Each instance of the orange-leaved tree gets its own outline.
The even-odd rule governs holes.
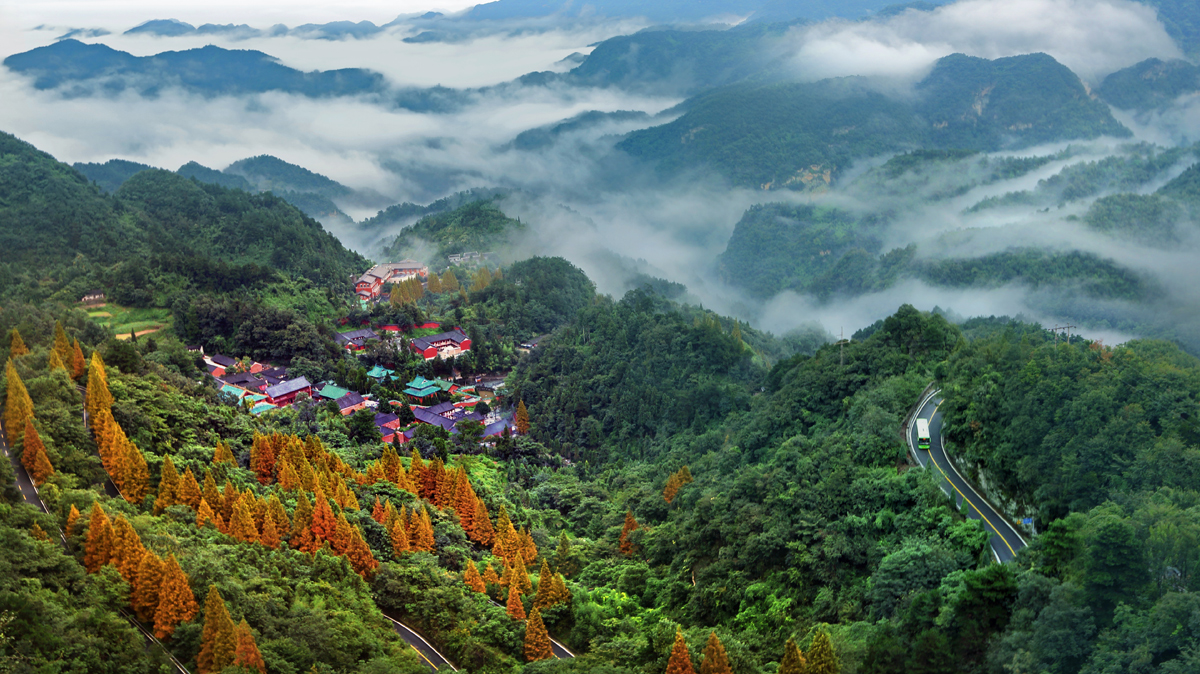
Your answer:
[[[26,421],[34,416],[34,410],[31,398],[11,358],[6,364],[6,401],[4,417],[4,422],[7,443],[13,447],[25,431]]]
[[[99,502],[95,500],[90,514],[89,527],[85,545],[85,555],[84,559],[85,567],[89,573],[95,573],[106,564],[110,562],[113,556],[113,542],[114,534],[111,522]]]
[[[529,662],[548,659],[553,657],[551,641],[538,609],[534,608],[526,624],[526,630],[524,644],[525,660]]]
[[[699,674],[732,674],[731,665],[723,644],[714,632],[710,633],[704,652],[704,659],[700,667]]]
[[[244,618],[235,628],[236,643],[234,665],[249,670],[256,670],[262,674],[266,674],[266,666],[257,645],[250,627]]]
[[[196,660],[199,674],[207,674],[211,672],[219,672],[233,663],[235,652],[235,628],[224,601],[215,585],[211,585],[204,607],[204,622],[200,650]]]
[[[629,534],[638,529],[640,525],[636,520],[630,510],[626,514],[623,528],[620,537],[620,551],[626,555],[630,555],[634,552],[635,547],[629,539]]]
[[[162,581],[159,592],[159,603],[154,615],[154,633],[157,638],[162,639],[172,635],[179,624],[191,620],[198,612],[199,608],[186,575],[173,555],[169,555],[166,561]]]
[[[473,560],[468,560],[466,569],[464,570],[463,577],[464,583],[472,590],[476,592],[482,593],[486,591],[485,583],[479,573]]]
[[[22,464],[35,484],[40,487],[54,472],[53,467],[47,456],[45,447],[40,438],[31,418],[26,418],[24,429],[24,443],[22,453]]]
[[[668,662],[666,670],[666,674],[695,674],[690,657],[688,648],[681,632],[677,630],[673,647]]]

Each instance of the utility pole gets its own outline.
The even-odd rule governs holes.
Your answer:
[[[844,367],[844,345],[850,342],[850,340],[844,338],[844,327],[840,329],[840,340],[835,344],[839,345],[839,367]]]
[[[1079,326],[1069,325],[1064,326],[1056,326],[1050,329],[1054,332],[1055,338],[1055,345],[1057,348],[1058,336],[1058,330],[1066,330],[1066,342],[1069,346],[1070,332],[1071,328],[1076,328]]]

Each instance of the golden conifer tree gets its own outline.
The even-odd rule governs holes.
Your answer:
[[[34,426],[31,418],[26,418],[24,428],[24,443],[22,453],[22,463],[35,485],[40,487],[55,472],[47,456],[44,444]]]
[[[671,653],[666,670],[666,674],[695,674],[690,657],[687,645],[681,632],[677,630],[675,641]]]
[[[521,592],[514,582],[510,585],[506,607],[506,611],[510,618],[514,620],[524,620],[526,615],[521,598]]]
[[[156,514],[160,513],[166,508],[177,503],[180,479],[171,457],[167,455],[164,459],[161,471],[158,491],[153,510]]]
[[[678,473],[672,473],[668,479],[662,493],[664,499],[667,503],[671,503],[680,488],[680,477]]]
[[[89,573],[94,573],[110,562],[113,556],[114,533],[111,522],[98,501],[94,501],[92,506],[87,537],[85,544],[85,555],[84,559],[85,567]]]
[[[313,512],[313,506],[302,491],[297,497],[297,505],[294,511],[291,533],[289,544],[290,548],[308,552],[314,552],[320,547],[320,543],[313,534],[311,527]]]
[[[159,602],[154,615],[154,633],[157,638],[162,639],[171,636],[178,625],[195,617],[199,608],[186,576],[174,556],[170,554],[166,561],[161,586],[159,592]]]
[[[256,644],[252,631],[244,618],[235,629],[236,645],[233,665],[249,670],[256,670],[262,674],[266,674],[266,665]]]
[[[14,358],[20,356],[28,354],[30,352],[17,328],[13,328],[10,334],[10,358]]]
[[[389,534],[394,556],[399,557],[410,552],[411,548],[406,525],[401,518],[397,517],[389,529]]]
[[[241,492],[233,485],[232,481],[227,479],[221,490],[221,496],[218,503],[209,504],[217,509],[223,520],[227,523],[232,523],[234,507],[236,503],[241,497]]]
[[[477,498],[475,515],[473,519],[473,540],[482,545],[487,546],[491,546],[495,540],[495,534],[486,505],[483,500]]]
[[[201,498],[201,493],[200,486],[195,476],[189,467],[179,479],[179,483],[177,491],[177,503],[184,504],[194,509],[198,508]]]
[[[60,321],[56,321],[53,354],[58,356],[58,358],[63,367],[71,360],[72,351],[71,344]]]
[[[497,575],[490,562],[486,565],[482,575],[482,579],[485,585],[500,585],[501,581],[500,577]]]
[[[137,575],[137,582],[134,587],[131,603],[140,621],[147,622],[152,621],[159,602],[159,593],[165,566],[162,560],[151,551],[147,550],[143,556],[139,565]]]
[[[461,526],[469,539],[474,540],[474,522],[477,509],[477,496],[470,482],[465,469],[460,467],[458,474],[456,490],[456,500],[454,508],[459,517]]]
[[[640,526],[634,517],[631,511],[627,511],[623,528],[620,537],[620,551],[626,555],[630,555],[634,552],[635,547],[628,537],[631,532],[637,530]]]
[[[535,606],[526,624],[526,632],[524,642],[524,652],[526,661],[530,662],[549,659],[553,656],[551,641],[538,609]]]
[[[324,494],[318,490],[314,495],[315,504],[313,509],[312,520],[310,527],[313,535],[319,542],[332,541],[337,528],[337,520]]]
[[[206,674],[219,672],[233,663],[236,645],[235,634],[235,627],[231,619],[224,601],[215,585],[211,585],[204,607],[204,621],[200,651],[196,658],[198,674]]]
[[[47,542],[49,541],[49,537],[45,530],[41,528],[39,524],[35,522],[29,532],[32,537],[37,540]]]
[[[372,519],[381,524],[384,524],[385,514],[385,509],[382,500],[376,495],[372,511]]]
[[[51,372],[61,369],[63,370],[67,370],[67,366],[65,362],[63,362],[56,351],[51,351],[48,360],[47,370]]]
[[[806,674],[837,674],[840,670],[840,665],[827,632],[819,631],[813,638],[809,653]]]
[[[463,579],[465,584],[471,589],[476,592],[482,593],[486,591],[486,587],[484,582],[477,569],[473,560],[468,560],[466,568],[463,573]]]
[[[553,589],[551,594],[553,599],[552,606],[561,603],[565,603],[570,604],[571,596],[569,589],[566,587],[565,580],[561,574],[555,573],[552,578],[553,584]]]
[[[520,551],[526,565],[531,564],[538,558],[538,551],[528,527],[522,527],[520,535]]]
[[[351,527],[346,519],[344,511],[337,515],[334,533],[330,541],[332,550],[338,555],[344,555],[349,549],[351,541]]]
[[[234,505],[232,517],[229,523],[229,535],[242,542],[257,542],[260,537],[249,509],[247,499],[243,497]]]
[[[789,638],[785,645],[784,655],[779,664],[777,670],[777,674],[806,674],[809,670],[804,656],[796,644],[794,640]]]
[[[288,535],[291,529],[291,522],[285,507],[279,499],[277,495],[272,494],[267,502],[267,514],[269,519],[271,519],[280,537]]]
[[[133,442],[126,442],[126,456],[125,465],[126,469],[125,480],[121,487],[122,493],[127,501],[134,504],[140,504],[150,490],[150,476],[148,466],[142,453]]]
[[[202,497],[199,507],[197,508],[196,525],[198,528],[202,528],[209,523],[215,524],[219,530],[223,527],[217,521],[218,516],[214,513],[207,500]]]
[[[699,674],[732,674],[731,665],[723,645],[714,631],[710,633],[704,652],[704,658],[699,670]]]
[[[202,498],[208,502],[209,506],[215,510],[219,509],[221,501],[219,492],[212,474],[211,469],[206,469],[205,474],[202,492]]]
[[[535,609],[540,609],[545,608],[554,604],[554,578],[551,572],[547,561],[543,558],[539,574],[538,586],[533,605]]]
[[[72,346],[72,353],[70,363],[70,370],[72,379],[78,379],[87,373],[87,362],[83,354],[81,346],[77,338],[75,339]]]
[[[143,557],[146,551],[137,533],[126,519],[119,514],[112,519],[113,541],[113,547],[112,562],[122,576],[132,587],[136,588],[137,574]]]
[[[458,291],[460,287],[456,277],[452,270],[448,270],[440,277],[442,292],[454,292]]]
[[[219,440],[214,450],[214,455],[212,463],[215,465],[220,464],[236,465],[235,459],[228,445]]]
[[[266,517],[264,521],[262,533],[259,542],[271,549],[278,549],[281,539],[278,530],[275,525],[274,520],[270,517]]]
[[[411,542],[414,551],[435,552],[435,541],[430,516],[427,509],[423,509],[420,515],[418,527],[416,533]]]
[[[414,445],[411,455],[410,460],[409,477],[419,489],[420,485],[424,483],[426,467],[417,448]]]
[[[355,572],[364,578],[369,578],[378,566],[378,562],[374,557],[369,547],[363,538],[360,530],[356,527],[350,527],[350,540],[346,550],[345,555]]]
[[[10,447],[15,445],[25,431],[26,421],[34,417],[34,410],[32,401],[11,359],[6,364],[6,395],[4,419],[4,425],[6,433],[6,439]]]
[[[522,557],[518,555],[514,558],[512,566],[509,567],[510,577],[510,586],[514,585],[518,587],[522,593],[527,594],[532,593],[532,582],[526,568]]]
[[[75,505],[72,504],[66,519],[66,525],[65,527],[66,535],[70,536],[74,534],[74,528],[81,514]]]
[[[523,435],[529,433],[530,425],[528,412],[523,401],[519,401],[517,410],[515,414],[514,423],[518,433]]]
[[[292,463],[283,458],[276,466],[279,472],[278,485],[281,489],[288,490],[293,490],[301,487],[301,479]]]
[[[89,418],[95,423],[96,417],[100,411],[110,409],[113,401],[111,394],[108,388],[107,376],[102,358],[98,350],[92,352],[88,370],[88,382],[86,388],[87,393],[85,403],[85,408]]]

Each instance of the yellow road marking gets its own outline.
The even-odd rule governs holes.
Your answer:
[[[936,461],[931,451],[930,454],[930,460],[939,470],[953,489],[963,497],[964,501],[971,505],[981,517],[992,529],[995,534],[1001,538],[1015,558],[1015,551],[998,528],[994,526],[982,511],[962,492],[957,487],[948,477],[948,476]]]
[[[439,669],[424,653],[411,644],[409,644],[411,648],[418,653],[419,656],[423,659],[436,671]]]

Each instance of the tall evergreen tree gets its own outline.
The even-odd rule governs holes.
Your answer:
[[[378,567],[378,563],[364,539],[358,527],[350,527],[350,539],[346,549],[345,555],[351,566],[359,575],[366,579],[370,578],[374,571]]]
[[[10,358],[14,358],[19,356],[26,355],[30,352],[17,328],[14,327],[10,334]]]
[[[779,664],[777,670],[777,674],[806,674],[809,670],[805,657],[798,647],[793,639],[788,639],[785,645],[784,655]]]
[[[526,623],[526,630],[524,642],[524,650],[526,662],[531,662],[553,658],[551,641],[540,614],[539,609],[535,607]]]
[[[72,353],[71,343],[66,334],[61,321],[56,321],[54,335],[54,342],[53,353],[58,356],[60,362],[65,366],[66,363],[70,362]]]
[[[514,620],[524,620],[526,615],[521,598],[521,592],[516,583],[510,583],[508,597],[506,607],[506,611],[510,618]]]
[[[26,418],[24,428],[24,443],[22,451],[22,464],[35,484],[40,487],[54,472],[53,467],[47,456],[45,448],[33,424],[32,418]]]
[[[234,665],[249,670],[256,670],[262,674],[266,674],[266,666],[258,648],[251,629],[244,618],[235,629],[236,643]]]
[[[156,514],[160,513],[166,508],[177,503],[180,479],[171,457],[167,455],[164,459],[162,468],[160,472],[160,479],[158,491],[153,510]]]
[[[515,426],[518,433],[524,435],[528,433],[530,428],[529,416],[523,400],[519,401],[514,421]]]
[[[695,674],[686,643],[681,632],[677,630],[677,632],[672,650],[667,665],[666,674]]]
[[[137,575],[137,582],[134,588],[132,600],[132,605],[139,620],[146,622],[152,621],[158,606],[160,589],[165,569],[165,565],[161,559],[151,551],[147,550],[140,562]]]
[[[202,528],[207,524],[211,523],[217,526],[218,530],[222,529],[222,524],[218,522],[218,517],[209,505],[207,499],[202,498],[199,507],[197,508],[196,525],[198,528]]]
[[[198,508],[201,498],[201,493],[200,486],[193,473],[190,467],[183,472],[185,473],[180,477],[177,492],[177,503],[184,504],[194,509]]]
[[[468,560],[466,569],[464,570],[463,577],[464,583],[473,591],[481,593],[486,591],[485,583],[479,573],[473,560]]]
[[[154,615],[154,633],[157,638],[162,639],[172,636],[178,625],[195,617],[199,608],[186,576],[173,555],[169,555],[166,561],[159,596],[159,603]]]
[[[15,446],[17,440],[22,438],[27,420],[34,417],[34,410],[32,401],[24,384],[11,359],[6,364],[6,395],[4,421],[7,442],[10,447]]]
[[[215,585],[211,585],[204,607],[204,623],[201,640],[201,647],[196,659],[199,674],[205,674],[222,671],[226,667],[233,663],[235,652],[235,627],[231,619],[224,601]]]
[[[427,509],[422,509],[419,519],[418,527],[416,533],[411,542],[413,550],[418,551],[431,552],[435,551],[435,542],[430,515]]]
[[[411,547],[407,530],[407,526],[401,517],[397,516],[389,530],[389,534],[394,556],[398,558],[411,551]]]
[[[77,380],[86,374],[87,370],[87,362],[83,354],[81,346],[77,338],[75,339],[72,346],[72,352],[70,364],[71,378]]]
[[[823,631],[819,631],[814,637],[808,654],[806,674],[837,674],[840,670],[840,663],[834,651],[829,635]]]
[[[259,534],[255,525],[253,517],[250,512],[247,499],[243,497],[237,501],[233,509],[233,516],[229,524],[229,535],[239,541],[246,542],[258,542]]]
[[[495,532],[491,522],[489,513],[486,505],[482,499],[477,498],[476,503],[476,511],[473,518],[472,539],[483,546],[491,546],[495,540]]]
[[[481,576],[486,588],[487,585],[500,585],[501,580],[499,576],[497,575],[490,562],[485,567],[485,568]]]
[[[732,674],[731,666],[723,644],[714,632],[710,633],[704,652],[704,659],[700,667],[699,674]]]
[[[140,449],[132,442],[126,442],[126,478],[121,487],[122,493],[128,502],[135,504],[140,504],[150,490],[150,476],[148,466]]]
[[[57,351],[51,351],[48,361],[47,370],[51,372],[61,369],[62,370],[67,370],[67,365],[60,357]]]
[[[620,536],[619,545],[621,553],[626,555],[630,555],[634,552],[635,547],[629,539],[629,534],[638,529],[640,525],[634,517],[630,509],[626,514],[623,528]]]
[[[317,491],[314,495],[314,506],[310,528],[315,538],[321,542],[332,541],[337,527],[337,520],[332,511],[327,499],[321,491]]]
[[[539,576],[538,585],[533,605],[535,609],[542,609],[554,604],[554,577],[550,570],[547,560],[543,558]]]
[[[73,535],[75,526],[81,514],[75,505],[71,504],[66,520],[65,532],[67,536]]]
[[[236,461],[228,445],[220,441],[218,441],[214,449],[214,455],[212,463],[215,465],[220,464],[236,465]]]
[[[84,559],[85,567],[89,573],[94,573],[110,562],[113,556],[113,541],[114,535],[111,522],[98,501],[94,501],[92,506],[87,537],[85,544],[85,555]]]
[[[113,545],[112,563],[131,587],[136,589],[137,575],[142,559],[146,552],[139,536],[124,516],[119,514],[112,519]]]

